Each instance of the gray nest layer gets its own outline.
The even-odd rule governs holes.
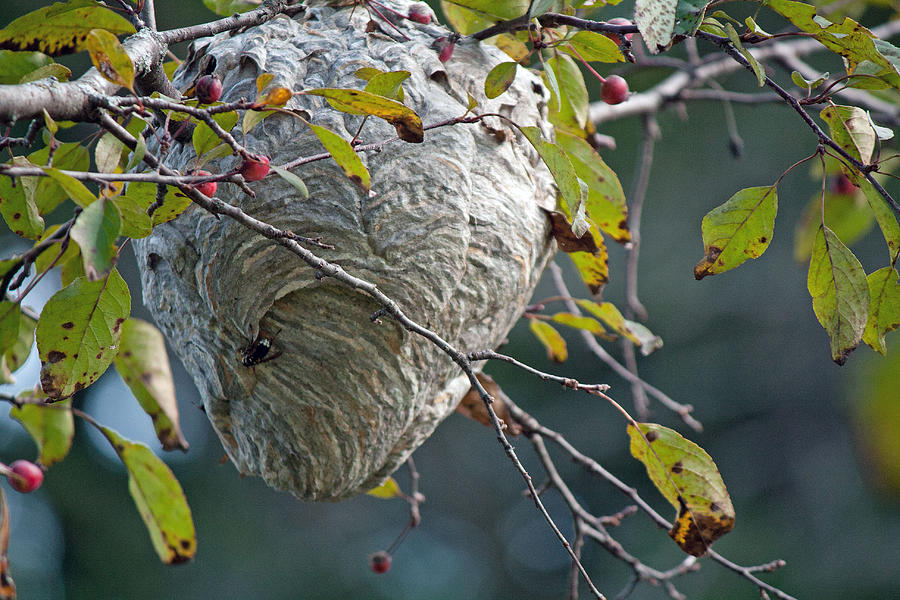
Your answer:
[[[135,244],[142,273],[144,300],[198,386],[209,418],[240,472],[262,476],[268,484],[305,499],[338,501],[380,485],[432,432],[452,411],[470,386],[457,365],[431,343],[408,332],[388,317],[375,324],[369,319],[380,307],[372,298],[316,274],[294,254],[234,222],[193,207],[175,221],[156,228],[152,236]],[[231,185],[221,183],[217,196],[261,220],[303,236],[319,236],[336,249],[315,252],[354,275],[374,283],[410,316],[464,352],[497,347],[518,319],[552,252],[548,222],[538,205],[552,208],[556,191],[528,142],[496,117],[488,124],[461,124],[427,131],[422,145],[394,141],[361,157],[373,176],[370,195],[347,178],[330,157],[295,170],[309,188],[308,200],[275,174],[253,185],[255,199]],[[256,76],[272,72],[274,84],[294,91],[321,87],[363,88],[366,83],[353,74],[362,67],[409,71],[404,100],[428,125],[466,113],[468,91],[479,101],[478,111],[504,113],[522,125],[539,125],[548,94],[538,79],[522,68],[511,90],[490,102],[483,96],[483,79],[493,65],[509,59],[494,47],[468,42],[457,47],[452,61],[442,64],[432,44],[446,29],[399,20],[396,25],[412,40],[405,41],[384,22],[367,34],[368,15],[364,9],[317,7],[298,20],[280,18],[237,34],[224,34],[195,42],[175,84],[185,90],[212,54],[225,87],[224,101],[256,97]],[[270,156],[274,165],[324,151],[301,119],[275,114],[253,129],[244,142],[249,150]],[[363,118],[334,111],[321,97],[296,95],[286,106],[349,139],[358,131]],[[249,367],[241,364],[241,351],[260,335],[271,338],[273,360]],[[370,117],[361,131],[362,142],[384,141],[396,135],[392,125]],[[197,162],[190,144],[176,145],[167,156],[167,164],[187,173]],[[225,172],[236,165],[234,157],[212,164],[211,171]],[[389,4],[404,14],[411,5],[395,1]]]

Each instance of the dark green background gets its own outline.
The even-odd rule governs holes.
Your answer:
[[[665,348],[641,361],[641,375],[679,401],[692,404],[707,430],[695,435],[654,402],[652,419],[685,432],[715,457],[738,511],[735,530],[716,544],[717,551],[746,566],[783,557],[788,567],[764,578],[798,597],[825,599],[886,599],[900,596],[896,576],[900,555],[898,498],[879,490],[877,473],[867,466],[860,442],[866,433],[854,424],[854,409],[872,400],[866,381],[875,368],[900,373],[896,339],[888,362],[861,348],[842,369],[830,362],[826,335],[815,320],[806,288],[806,266],[792,262],[792,227],[818,185],[802,167],[783,180],[775,238],[764,256],[731,273],[695,282],[690,271],[703,252],[698,228],[703,215],[742,187],[769,184],[788,166],[816,149],[811,134],[785,106],[735,107],[746,150],[739,161],[729,155],[721,105],[700,102],[687,107],[687,120],[670,111],[660,115],[662,131],[645,210],[639,292],[651,315],[648,325],[665,340]],[[14,519],[10,556],[21,599],[283,598],[502,599],[565,597],[567,557],[522,490],[523,484],[488,429],[455,415],[415,454],[427,500],[421,525],[396,552],[391,573],[377,577],[366,568],[366,555],[389,545],[408,519],[403,503],[363,497],[336,504],[309,504],[269,489],[258,479],[238,477],[230,463],[218,464],[223,451],[200,409],[198,395],[181,367],[175,364],[180,406],[191,449],[187,455],[165,455],[191,501],[199,538],[198,557],[188,564],[168,568],[158,562],[128,494],[124,470],[80,423],[72,456],[50,470],[44,488],[29,497],[7,490]],[[647,482],[640,465],[629,457],[623,419],[604,402],[534,380],[511,368],[493,365],[487,369],[519,404],[641,492],[666,516],[674,512]],[[630,387],[584,351],[576,335],[568,335],[572,357],[562,366],[552,365],[522,324],[511,333],[507,352],[534,366],[589,382],[609,382],[612,396],[630,406]],[[152,441],[152,430],[117,375],[110,373],[76,402],[129,437]],[[638,514],[613,532],[627,549],[658,569],[673,567],[684,557],[667,536]],[[704,558],[701,571],[676,581],[690,598],[759,598],[751,584]],[[588,508],[601,515],[616,512],[628,503],[622,495],[558,457],[560,469]],[[618,141],[618,149],[603,154],[630,189],[640,132],[636,118],[602,127]],[[584,562],[599,588],[612,598],[629,577],[629,569],[595,545],[587,545]],[[170,28],[211,18],[201,2],[157,1],[160,27]],[[0,461],[33,456],[33,446],[15,423],[0,417]],[[869,272],[884,265],[883,242],[876,231],[854,248]],[[612,279],[604,297],[622,305],[623,250],[611,247]],[[131,253],[120,264],[133,293],[136,315],[145,316]],[[0,25],[43,3],[15,1],[0,4]],[[514,440],[525,465],[540,483],[540,469],[526,439]],[[567,535],[572,529],[561,501],[552,491],[544,497]],[[0,386],[4,392],[33,386],[36,369],[33,361],[14,387]],[[722,84],[752,91],[752,76],[742,71]],[[632,598],[665,598],[662,589],[642,585]],[[641,90],[664,72],[630,77],[631,86]],[[566,257],[560,257],[573,291],[582,289]],[[9,236],[0,238],[4,256],[16,250]],[[609,8],[604,17],[627,14],[624,9]],[[553,293],[545,281],[536,298]],[[406,486],[404,469],[396,477]]]

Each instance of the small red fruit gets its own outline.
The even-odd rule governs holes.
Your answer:
[[[423,24],[429,24],[431,20],[430,8],[424,3],[416,3],[409,8],[408,19]]]
[[[246,181],[256,181],[262,179],[269,173],[270,167],[270,162],[269,158],[263,155],[249,155],[242,163],[239,170],[240,173]]]
[[[455,47],[455,43],[446,37],[440,37],[435,41],[435,45],[439,50],[439,60],[444,63],[449,61],[453,54]]]
[[[633,23],[627,19],[621,17],[617,17],[607,21],[608,24],[613,25],[633,25]],[[605,36],[613,40],[616,44],[621,45],[621,39],[617,34],[613,33],[604,33]],[[624,38],[630,42],[633,37],[634,33],[627,33],[623,34]]]
[[[377,574],[383,574],[390,570],[392,558],[390,554],[385,551],[380,551],[370,555],[369,560],[370,569]]]
[[[208,197],[212,197],[215,193],[217,189],[217,182],[213,181],[209,181],[197,184],[193,187],[199,192]],[[213,174],[204,170],[195,170],[190,174],[198,176],[209,176]]]
[[[628,85],[623,77],[616,75],[612,75],[605,80],[602,85],[600,94],[603,101],[608,104],[613,105],[618,104],[624,101],[628,98],[629,92]]]
[[[43,482],[44,474],[40,467],[30,461],[24,460],[18,460],[9,465],[13,475],[9,476],[10,485],[17,491],[23,493],[29,493],[39,488]]]
[[[198,79],[195,85],[195,96],[200,103],[205,104],[213,103],[219,100],[222,96],[223,86],[221,81],[216,74],[202,76]]]

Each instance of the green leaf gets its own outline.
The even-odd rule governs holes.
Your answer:
[[[651,54],[657,54],[661,48],[665,48],[670,43],[675,25],[676,11],[679,0],[635,0],[634,21],[638,28],[644,42]]]
[[[566,312],[557,313],[552,316],[553,321],[573,328],[587,331],[595,335],[609,338],[603,325],[595,319]]]
[[[180,449],[186,452],[189,446],[180,429],[178,407],[176,401],[175,388],[163,337],[155,326],[145,321],[129,317],[122,325],[121,338],[119,350],[114,361],[117,370],[134,395],[143,410],[151,417],[157,436],[165,450]]]
[[[441,0],[440,5],[447,22],[454,30],[463,35],[469,35],[493,25],[496,19],[492,19],[490,15],[468,9],[446,0]]]
[[[152,231],[152,224],[151,217],[146,213],[151,203],[145,197],[134,197],[133,195],[125,194],[107,200],[116,206],[121,218],[121,226],[120,235],[137,239],[147,237]]]
[[[303,199],[308,199],[309,193],[307,188],[302,178],[288,170],[277,166],[270,165],[270,169],[297,189]]]
[[[853,180],[863,191],[887,244],[889,253],[889,264],[895,264],[900,258],[900,225],[886,200],[866,178],[854,175]]]
[[[38,69],[53,63],[52,59],[48,56],[39,52],[19,52],[8,50],[0,50],[0,84],[7,85],[20,83],[22,78]]]
[[[630,423],[627,428],[632,456],[643,463],[653,484],[679,513],[669,533],[682,550],[693,556],[702,556],[713,542],[730,531],[734,527],[735,514],[731,499],[723,480],[712,458],[701,447],[668,428],[653,423],[639,423],[640,432]]]
[[[369,79],[364,91],[374,94],[396,100],[402,102],[404,98],[402,83],[411,76],[410,71],[397,71],[376,73]]]
[[[552,326],[545,322],[537,319],[530,319],[530,328],[532,332],[546,349],[549,359],[555,362],[560,363],[564,362],[568,356],[566,342],[558,332]]]
[[[895,65],[895,61],[890,60],[881,51],[890,54],[891,44],[874,39],[872,32],[846,16],[841,23],[834,23],[816,16],[815,6],[789,0],[768,0],[767,5],[784,16],[802,31],[810,34],[823,45],[846,59],[847,73],[852,74],[860,63],[869,62],[874,66],[873,73],[896,88],[900,85],[900,76]]]
[[[19,236],[31,239],[38,239],[44,230],[44,219],[39,215],[38,209],[31,196],[27,195],[22,178],[16,178],[14,187],[14,179],[2,175],[0,179],[0,213],[11,231]],[[15,161],[15,165],[23,161]]]
[[[152,214],[152,225],[155,226],[172,220],[185,211],[191,204],[191,199],[178,192],[176,188],[168,186],[163,202]],[[158,189],[157,184],[146,182],[134,182],[127,185],[126,196],[129,200],[148,208],[155,202]]]
[[[809,267],[807,286],[813,300],[813,308],[817,318],[829,335],[833,360],[840,365],[844,364],[848,355],[857,347],[864,333],[869,311],[869,291],[865,273],[859,261],[831,230],[823,226],[817,234]]]
[[[268,117],[279,112],[272,110],[247,110],[244,115],[244,118],[242,122],[242,131],[245,135],[253,129],[258,124]]]
[[[579,31],[559,46],[561,50],[574,57],[582,59],[588,62],[602,62],[606,63],[625,62],[624,57],[618,44],[607,36],[597,32],[589,31]]]
[[[90,282],[85,278],[78,279],[52,296],[43,309],[36,331],[37,346],[42,364],[41,384],[44,391],[50,398],[59,399],[69,397],[97,380],[109,366],[117,352],[122,324],[130,313],[131,299],[127,285],[117,270],[113,269],[105,279]]]
[[[488,74],[484,83],[484,91],[487,98],[492,99],[497,97],[506,91],[515,80],[518,63],[509,61],[497,64]]]
[[[37,444],[39,453],[38,460],[45,468],[62,460],[69,453],[74,435],[74,423],[71,408],[71,401],[68,399],[58,403],[48,404],[30,402],[11,409],[9,414],[11,418],[18,420]],[[29,391],[19,395],[19,399],[27,398],[34,399],[35,394],[40,398],[47,399],[38,391]]]
[[[115,84],[133,91],[134,75],[134,66],[129,55],[113,33],[102,29],[95,29],[90,31],[85,41],[86,46],[94,66],[103,77]]]
[[[525,15],[530,5],[530,0],[453,0],[445,3],[470,9],[487,15],[491,15],[500,19],[507,20]]]
[[[190,509],[181,486],[168,466],[157,457],[146,445],[127,440],[108,427],[99,427],[126,467],[129,477],[129,491],[150,535],[155,550],[163,563],[174,564],[189,561],[196,553],[196,535]]]
[[[565,152],[555,145],[543,139],[541,132],[537,127],[530,126],[519,128],[539,154],[551,173],[561,195],[567,204],[569,216],[577,214],[582,208],[583,201],[581,187],[578,182],[577,176],[571,162]],[[576,237],[581,237],[584,231],[575,231]]]
[[[673,30],[674,35],[693,36],[696,32],[705,17],[706,10],[712,0],[678,0],[676,8],[676,23]]]
[[[15,339],[11,346],[3,345],[0,351],[1,357],[6,367],[10,372],[14,372],[22,366],[29,356],[34,340],[34,332],[37,321],[22,313],[19,318],[19,322],[18,331]],[[0,307],[0,314],[3,314],[4,309]]]
[[[703,219],[701,225],[705,256],[694,268],[694,275],[697,280],[727,271],[740,265],[749,258],[758,258],[767,248],[773,236],[775,218],[777,211],[777,190],[775,186],[749,187],[739,191],[723,204],[709,212]]]
[[[243,13],[259,7],[263,0],[203,0],[203,4],[210,10],[219,15],[224,16],[230,16],[236,13]]]
[[[397,131],[398,137],[407,142],[420,143],[424,140],[424,131],[420,117],[413,110],[398,102],[369,92],[351,89],[327,88],[303,90],[303,94],[322,96],[337,110],[351,114],[363,113],[381,118],[392,124]]]
[[[0,301],[0,355],[5,355],[15,345],[19,330],[21,314],[21,310],[19,304],[6,300]]]
[[[62,241],[54,242],[48,246],[39,254],[35,260],[35,267],[39,273],[43,272],[51,268],[51,264],[56,260],[56,266],[60,266],[64,264],[69,260],[79,255],[79,249],[77,244],[68,244],[64,252],[60,255],[62,248]],[[59,225],[53,225],[46,230],[37,243],[40,243],[53,235],[59,229]]]
[[[634,322],[627,320],[613,304],[609,302],[600,303],[584,299],[575,300],[578,305],[605,323],[618,334],[623,336],[631,341],[636,345],[643,348],[644,346],[651,347],[657,343],[658,338],[647,330],[648,336],[642,331],[635,331]]]
[[[64,189],[68,197],[72,199],[80,208],[85,208],[97,200],[93,193],[80,181],[56,168],[50,167],[44,167],[44,171]]]
[[[192,142],[196,154],[199,158],[223,142],[208,125],[202,121],[198,121],[192,135]],[[240,118],[236,110],[231,112],[219,113],[212,116],[213,120],[226,132],[230,132]],[[255,111],[247,111],[248,114]]]
[[[358,155],[353,149],[349,142],[327,128],[308,123],[310,128],[347,177],[360,186],[367,192],[371,189],[370,174]]]
[[[68,81],[72,74],[71,70],[64,65],[57,63],[51,63],[28,73],[22,77],[18,83],[22,84],[52,77],[60,81]]]
[[[81,51],[86,48],[86,39],[93,29],[102,29],[114,35],[136,33],[133,25],[123,17],[92,0],[70,0],[65,3],[55,3],[51,6],[37,9],[15,20],[0,32],[0,48],[15,50],[37,50],[53,56]]]
[[[119,235],[121,224],[121,217],[114,203],[104,198],[92,204],[83,210],[71,228],[70,235],[80,248],[86,275],[89,281],[95,281],[105,278],[116,262],[116,251],[115,242]]]
[[[396,481],[391,476],[386,481],[377,487],[370,490],[366,493],[371,496],[382,499],[390,499],[402,496],[402,493]]]
[[[45,215],[50,213],[62,202],[70,197],[64,188],[51,177],[25,177],[23,183],[26,193],[35,203],[40,214]],[[52,166],[56,168],[77,171],[87,171],[90,167],[90,156],[87,148],[77,143],[62,143],[52,156]],[[28,156],[28,160],[35,165],[47,165],[49,160],[49,147],[45,146],[36,151]]]
[[[829,124],[831,136],[840,146],[852,156],[864,164],[870,164],[876,145],[877,135],[869,119],[867,112],[857,107],[849,106],[829,106],[822,110],[820,117]]]
[[[583,130],[586,125],[589,109],[589,101],[588,94],[581,71],[572,58],[564,54],[559,54],[545,61],[545,68],[552,70],[559,87],[558,111],[551,111],[551,122],[555,123],[560,122],[564,127],[576,130]]]
[[[862,340],[882,355],[886,354],[885,335],[890,332],[900,327],[900,278],[896,269],[888,266],[871,273],[867,278],[871,307]]]
[[[533,0],[529,12],[529,17],[536,17],[548,12],[554,8],[554,4],[557,4],[558,0]]]
[[[99,172],[106,173],[113,173],[118,166],[125,147],[122,143],[110,133],[106,132],[99,140],[95,148],[95,163]]]
[[[797,71],[792,71],[791,76],[793,82],[799,87],[811,90],[817,88],[823,84],[830,74],[826,73],[814,80],[808,80],[801,74]]]
[[[604,232],[621,244],[630,241],[631,237],[627,222],[627,208],[625,195],[617,175],[603,160],[587,141],[577,136],[561,131],[556,132],[557,145],[566,153],[572,164],[578,178],[585,182],[588,187],[586,206],[588,216]]]

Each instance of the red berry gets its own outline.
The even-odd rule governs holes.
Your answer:
[[[198,79],[195,85],[195,96],[200,103],[205,104],[209,104],[217,101],[222,97],[223,86],[221,81],[216,74],[202,76]]]
[[[607,21],[608,24],[613,25],[632,25],[632,22],[624,18],[620,17],[616,17]],[[613,33],[604,33],[605,36],[613,40],[617,44],[621,45],[621,39],[617,34]],[[625,39],[629,41],[633,38],[634,33],[627,33],[623,34]]]
[[[408,19],[423,24],[429,24],[431,20],[430,8],[426,5],[422,3],[416,3],[409,8]]]
[[[450,60],[453,54],[455,47],[454,42],[445,37],[442,37],[437,39],[435,43],[439,51],[439,60],[442,62],[446,62]]]
[[[9,476],[10,485],[17,491],[24,493],[32,492],[40,487],[44,478],[44,474],[40,467],[30,461],[24,460],[18,460],[9,465],[13,475]]]
[[[213,181],[208,181],[194,185],[195,189],[207,197],[212,197],[215,193],[217,189],[217,182]],[[204,170],[195,170],[190,173],[191,175],[202,176],[208,176],[213,175],[209,172]]]
[[[385,551],[380,551],[370,555],[369,560],[370,569],[374,572],[380,574],[386,573],[390,568],[392,559],[390,554]]]
[[[601,87],[601,99],[606,103],[612,105],[618,104],[624,101],[628,98],[629,92],[628,85],[623,77],[616,75],[612,75],[605,80]]]
[[[263,155],[250,155],[245,158],[240,167],[239,171],[246,181],[256,181],[265,177],[270,170],[269,166],[270,162],[269,158]]]
[[[835,194],[844,195],[853,195],[857,192],[857,188],[847,176],[841,173],[833,183],[833,190]]]

